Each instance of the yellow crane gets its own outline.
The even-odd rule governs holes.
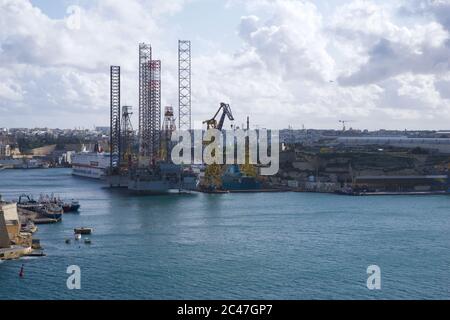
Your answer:
[[[234,118],[231,110],[230,105],[222,102],[219,108],[213,118],[204,121],[203,124],[207,124],[207,129],[213,129],[222,130],[224,122],[227,116],[230,121],[234,121]],[[220,118],[219,122],[217,122],[216,118],[219,114],[222,110],[222,114]]]
[[[230,105],[222,102],[219,108],[215,114],[212,118],[204,121],[203,124],[207,124],[207,130],[212,129],[223,130],[224,121],[227,117],[230,121],[234,121],[234,118],[231,109]],[[222,185],[221,179],[222,173],[222,165],[214,163],[207,166],[205,170],[205,178],[204,183],[207,188],[211,188],[220,189]],[[221,111],[222,113],[219,121],[215,120]],[[204,144],[207,145],[211,143],[211,141],[204,141]]]

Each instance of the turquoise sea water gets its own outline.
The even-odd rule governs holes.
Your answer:
[[[17,198],[22,192],[36,195],[54,192],[66,197],[79,199],[82,207],[79,214],[66,214],[61,224],[40,226],[37,236],[46,250],[47,257],[0,262],[0,299],[412,299],[450,299],[450,196],[398,197],[351,197],[331,195],[294,193],[154,196],[129,196],[102,187],[100,182],[72,177],[67,169],[5,171],[0,171],[0,193],[7,199]],[[91,246],[80,243],[65,244],[64,239],[73,237],[73,227],[90,226],[95,228]],[[374,264],[381,267],[382,287],[380,291],[371,291],[366,288],[367,267]],[[78,265],[81,269],[81,290],[68,290],[66,286],[66,270],[69,265]],[[25,276],[22,280],[18,276],[21,263],[25,263]]]

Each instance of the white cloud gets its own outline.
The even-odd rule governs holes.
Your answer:
[[[449,23],[444,13],[450,6],[448,1],[416,1],[400,7],[359,0],[335,7],[332,16],[327,16],[310,0],[252,0],[238,3],[245,8],[235,29],[242,46],[230,54],[220,36],[196,40],[211,44],[207,53],[198,52],[193,40],[193,116],[196,121],[210,117],[222,101],[230,102],[239,126],[249,114],[253,123],[268,127],[282,128],[290,124],[299,127],[304,123],[309,127],[337,127],[340,118],[358,119],[357,126],[364,128],[443,127],[450,119]],[[67,29],[66,19],[52,19],[30,4],[29,0],[0,0],[0,75],[4,80],[0,85],[0,107],[7,115],[0,118],[0,126],[18,124],[28,118],[30,125],[75,126],[108,123],[109,65],[122,65],[122,104],[132,104],[137,110],[137,47],[139,42],[152,42],[155,58],[163,59],[163,105],[177,103],[177,71],[176,40],[182,26],[169,24],[166,18],[180,13],[194,1],[128,0],[126,6],[119,0],[99,0],[82,10],[80,30]],[[229,8],[238,2],[233,0],[224,5]],[[404,23],[397,16],[407,17],[409,23]]]
[[[0,88],[0,104],[3,108],[11,111],[10,116],[24,112],[29,112],[28,117],[37,111],[49,116],[57,114],[72,114],[76,117],[61,117],[58,125],[53,119],[44,124],[51,125],[71,126],[93,124],[87,121],[107,122],[109,79],[109,65],[121,64],[123,76],[124,100],[133,105],[137,104],[137,81],[136,76],[137,66],[136,59],[138,42],[151,42],[157,45],[162,42],[162,32],[158,24],[161,14],[173,14],[180,10],[185,1],[169,4],[164,1],[144,1],[130,0],[125,7],[122,1],[112,0],[100,1],[88,9],[82,9],[80,29],[72,29],[67,26],[68,17],[61,19],[51,19],[34,6],[27,0],[0,0],[1,17],[0,22],[0,57],[1,73],[8,81]],[[91,111],[93,118],[87,118],[80,114]],[[158,58],[158,49],[154,57]],[[161,45],[163,52],[165,47]]]
[[[277,1],[264,4],[264,8],[273,14],[270,19],[263,22],[256,16],[248,16],[241,19],[239,34],[249,47],[255,50],[270,71],[275,73],[280,72],[284,78],[308,78],[312,81],[326,82],[333,77],[334,61],[327,51],[328,40],[323,33],[322,17],[313,3],[298,1]]]
[[[349,74],[344,72],[339,79],[343,85],[363,85],[369,83],[375,83],[403,73],[431,74],[450,70],[448,59],[450,51],[446,44],[449,39],[449,35],[442,25],[433,21],[423,24],[417,24],[409,27],[396,24],[393,20],[393,14],[388,12],[386,8],[364,1],[358,0],[337,10],[332,27],[338,36],[357,52],[366,58],[359,61],[359,69]]]

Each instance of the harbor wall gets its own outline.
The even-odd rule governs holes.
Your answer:
[[[5,248],[9,248],[10,246],[10,238],[9,238],[3,211],[0,210],[0,249]]]
[[[17,204],[15,203],[4,203],[0,204],[0,210],[4,213],[5,221],[18,221],[19,219],[17,208]]]
[[[7,232],[10,240],[11,240],[17,243],[19,239],[21,226],[17,209],[17,204],[15,203],[3,203],[1,204],[0,205],[0,210],[3,214]]]
[[[18,259],[31,253],[33,248],[29,247],[16,246],[12,246],[9,248],[0,248],[0,260],[9,260]]]

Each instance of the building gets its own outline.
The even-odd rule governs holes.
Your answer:
[[[21,227],[16,203],[4,202],[0,202],[0,212],[3,216],[9,239],[12,241],[17,242],[16,240],[20,237],[20,231]]]
[[[101,126],[97,126],[96,128],[95,126],[95,131],[102,134],[107,136],[108,135],[110,134],[110,128],[108,125],[107,127]]]
[[[31,234],[20,232],[21,226],[17,209],[17,203],[3,202],[0,195],[0,260],[11,259],[16,259],[28,254],[32,251],[32,238]]]
[[[365,189],[369,191],[398,192],[419,192],[440,191],[444,191],[448,190],[449,182],[449,177],[446,175],[429,175],[427,176],[359,176],[354,178],[354,186],[359,189]]]
[[[0,212],[0,249],[9,249],[11,246],[11,242],[8,233],[6,223],[3,212]]]
[[[0,143],[0,158],[9,157],[11,156],[11,150],[10,145],[5,145]]]
[[[410,149],[419,148],[427,150],[439,152],[443,154],[450,154],[450,138],[419,138],[397,137],[339,137],[335,140],[334,144],[348,146],[348,147],[361,146],[369,146],[390,147],[406,148]]]

